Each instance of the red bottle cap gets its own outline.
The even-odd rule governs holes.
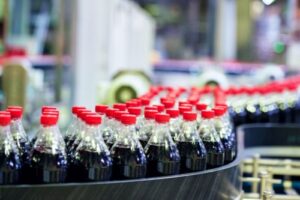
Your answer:
[[[107,109],[109,108],[108,105],[105,105],[99,104],[95,106],[95,111],[98,113],[105,114]]]
[[[197,113],[193,112],[184,112],[183,115],[183,119],[187,121],[195,121],[197,118]]]
[[[158,108],[153,106],[145,106],[145,110],[153,110],[158,111]]]
[[[85,111],[80,112],[78,116],[81,120],[85,121],[85,117],[90,114],[93,114],[93,112],[89,110],[85,110]]]
[[[122,103],[115,103],[113,106],[113,108],[117,109],[121,111],[125,111],[126,109],[126,104]]]
[[[137,116],[141,115],[141,108],[139,107],[128,107],[128,111],[130,115],[131,114]]]
[[[11,116],[8,114],[1,114],[0,112],[0,126],[8,126],[10,124],[11,120]]]
[[[207,109],[207,104],[201,103],[197,103],[196,105],[196,109],[199,111],[201,111]]]
[[[56,116],[52,115],[48,115],[42,114],[40,118],[40,123],[45,126],[52,126],[57,124],[58,118]]]
[[[148,98],[141,98],[140,101],[141,99],[141,104],[144,106],[146,106],[150,104],[150,99]]]
[[[189,99],[188,97],[188,102],[193,105],[196,105],[198,103],[199,99],[199,97],[190,97]]]
[[[142,104],[141,100],[139,99],[133,99],[129,101],[134,102],[137,104],[137,106],[141,106]]]
[[[156,110],[145,110],[144,115],[146,119],[155,119],[155,115],[159,112]]]
[[[170,119],[170,115],[168,114],[161,113],[157,113],[155,116],[155,121],[158,123],[168,123]]]
[[[10,116],[11,115],[9,111],[0,111],[0,114],[3,115],[9,115]]]
[[[116,120],[121,121],[122,119],[122,115],[128,114],[128,112],[124,111],[115,111],[114,116]]]
[[[161,104],[157,104],[152,106],[156,107],[158,112],[163,112],[165,108],[165,106]]]
[[[220,117],[218,116],[222,116],[225,112],[225,111],[224,107],[220,106],[218,106],[214,108],[213,109],[215,116]]]
[[[81,109],[85,109],[85,107],[83,106],[73,106],[72,108],[72,112],[74,115],[78,113],[76,112]]]
[[[178,104],[179,106],[186,105],[184,104],[190,105],[187,101],[179,101]]]
[[[106,111],[106,116],[109,118],[114,118],[114,113],[119,110],[112,108],[108,108]]]
[[[168,109],[167,108],[166,113],[170,115],[171,118],[177,118],[179,115],[179,110],[175,109]]]
[[[22,110],[23,113],[23,107],[19,106],[15,106],[11,105],[13,106],[8,106],[7,109],[18,109]]]
[[[12,119],[20,119],[21,118],[23,113],[22,109],[20,109],[8,108],[7,110],[10,114]]]
[[[54,115],[58,117],[59,117],[59,111],[55,110],[47,111],[48,110],[45,111],[41,114],[50,115]]]
[[[101,124],[101,122],[102,120],[100,115],[96,114],[89,114],[85,116],[85,122],[89,125],[97,125]]]
[[[168,109],[173,108],[175,104],[175,101],[171,100],[166,100],[161,103],[166,107],[164,108]]]
[[[185,112],[189,112],[192,111],[192,107],[184,106],[180,106],[179,109],[179,111],[181,115]]]
[[[203,110],[201,113],[202,118],[209,119],[214,118],[214,111],[210,110]]]
[[[128,101],[127,103],[126,101],[126,106],[129,107],[138,107],[139,106],[137,102],[133,101]]]
[[[57,110],[57,108],[53,106],[42,106],[41,111],[43,112],[47,110]]]
[[[123,124],[128,125],[134,125],[136,122],[136,116],[135,115],[125,114],[126,115],[122,115],[122,119],[121,120]]]

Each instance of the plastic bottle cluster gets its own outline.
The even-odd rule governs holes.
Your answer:
[[[283,81],[278,81],[263,85],[259,86],[251,87],[231,87],[226,90],[221,90],[215,91],[215,99],[224,99],[224,96],[226,96],[226,102],[230,107],[230,111],[233,121],[236,126],[247,123],[300,123],[300,99],[298,87],[300,83],[300,78],[296,77],[292,77]]]
[[[1,150],[0,165],[0,184],[9,184],[27,183],[31,184],[120,180],[162,176],[206,170],[218,167],[233,161],[236,155],[236,140],[226,105],[213,106],[210,110],[207,105],[199,102],[199,98],[195,96],[190,96],[184,100],[177,99],[184,93],[182,89],[178,91],[173,99],[174,89],[166,94],[162,92],[167,90],[156,88],[138,99],[132,100],[126,103],[118,103],[110,107],[106,105],[96,105],[94,112],[83,107],[77,106],[72,107],[73,119],[66,132],[62,134],[57,124],[59,117],[59,111],[54,107],[42,106],[40,121],[41,125],[35,137],[30,142],[22,125],[22,108],[14,106],[8,107],[6,111],[0,111],[0,146]],[[154,104],[157,100],[160,104]]]

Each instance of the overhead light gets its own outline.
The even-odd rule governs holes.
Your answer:
[[[262,0],[262,2],[266,5],[270,5],[271,4],[276,0]]]

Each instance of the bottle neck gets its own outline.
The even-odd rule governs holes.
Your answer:
[[[197,131],[197,124],[196,120],[194,121],[186,121],[184,120],[181,127],[181,130],[177,138],[174,138],[178,141],[198,141],[199,139],[199,135]]]
[[[220,140],[220,139],[215,129],[214,124],[214,118],[212,119],[208,119],[204,118],[201,122],[199,129],[199,133],[202,140],[208,142],[219,142]]]
[[[163,146],[167,144],[168,142],[169,144],[169,145],[174,143],[171,136],[169,128],[169,123],[157,123],[154,129],[151,137],[149,141],[149,143],[155,145],[159,145]],[[166,142],[167,140],[167,143]]]

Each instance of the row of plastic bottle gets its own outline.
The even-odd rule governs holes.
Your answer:
[[[62,135],[57,124],[59,117],[59,111],[53,107],[43,107],[40,120],[41,126],[35,137],[30,142],[21,123],[22,107],[10,107],[5,111],[0,112],[1,157],[0,180],[2,184],[29,183],[55,183],[117,180],[153,177],[205,170],[221,166],[232,161],[236,155],[236,139],[232,127],[226,105],[219,105],[207,111],[207,105],[199,103],[192,104],[180,101],[175,107],[175,101],[167,98],[162,98],[162,104],[154,106],[147,106],[152,99],[143,98],[124,104],[114,104],[112,109],[105,105],[97,105],[94,112],[79,106],[72,107],[73,119],[66,133]]]
[[[298,78],[296,79],[291,78],[283,81],[278,81],[269,83],[265,85],[252,87],[232,87],[225,90],[217,90],[214,92],[215,96],[215,99],[224,99],[226,96],[226,102],[230,107],[230,112],[235,125],[236,126],[247,123],[300,123],[300,100],[299,95],[298,86],[300,82]]]

